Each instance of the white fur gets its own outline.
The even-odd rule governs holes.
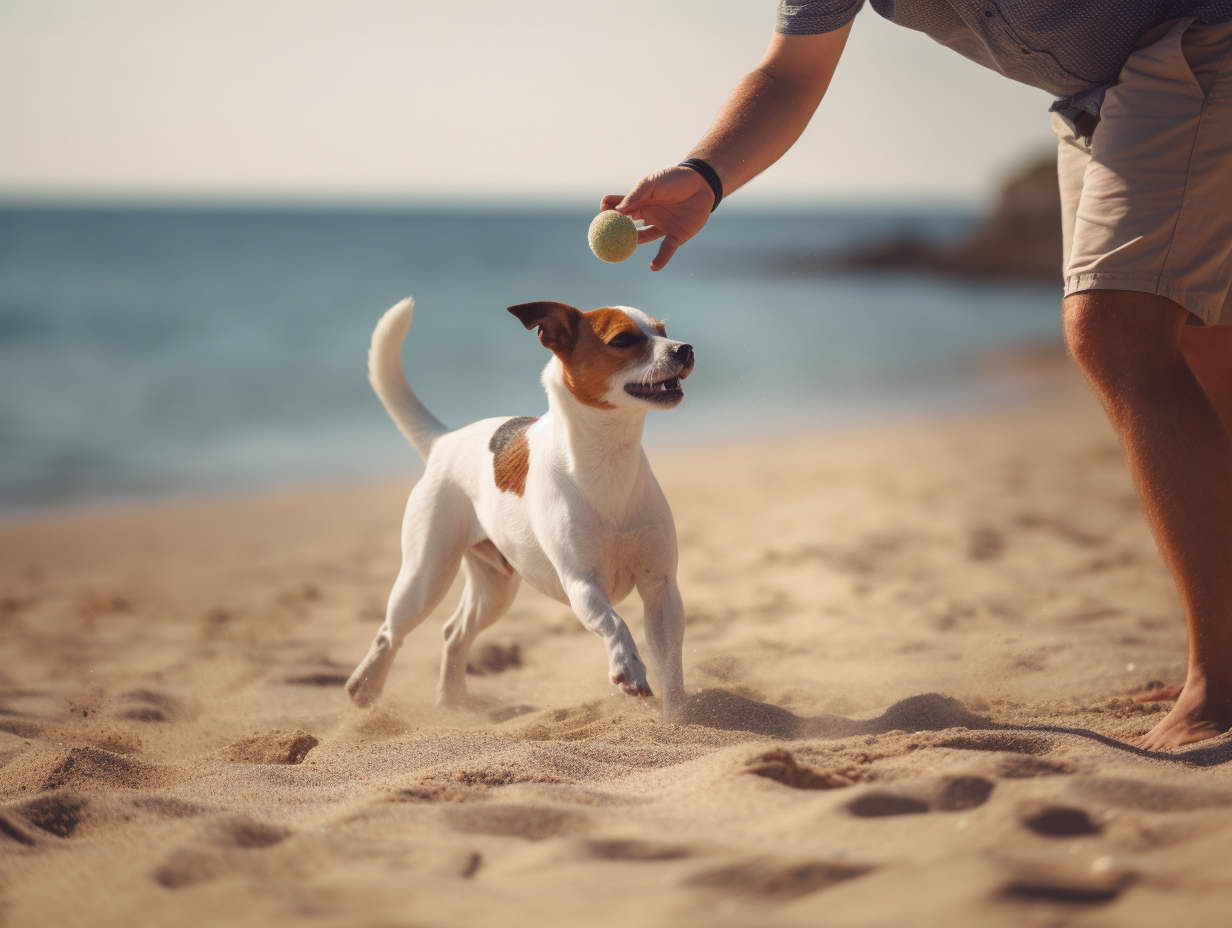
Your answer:
[[[426,460],[436,438],[447,431],[446,427],[427,410],[410,389],[406,380],[401,360],[401,346],[412,323],[415,301],[408,297],[389,309],[378,322],[371,340],[368,362],[370,384],[398,427]]]
[[[632,695],[650,695],[646,670],[630,631],[614,607],[636,587],[644,605],[647,640],[655,663],[665,716],[679,715],[684,703],[682,656],[684,609],[676,583],[677,545],[673,517],[640,445],[645,413],[653,405],[624,392],[624,383],[653,381],[674,375],[669,351],[679,343],[655,333],[652,319],[637,309],[621,307],[654,342],[650,360],[621,373],[603,398],[617,408],[601,409],[582,404],[564,384],[562,364],[554,357],[542,372],[549,410],[526,431],[531,462],[522,497],[495,486],[490,438],[507,417],[487,419],[448,432],[415,397],[402,374],[398,351],[410,324],[412,302],[406,300],[390,309],[375,327],[370,355],[370,379],[394,421],[426,457],[426,471],[409,496],[402,527],[403,562],[389,599],[386,617],[369,650],[348,681],[347,689],[357,704],[368,705],[380,695],[400,642],[441,601],[461,566],[466,580],[460,606],[447,623],[437,703],[453,707],[466,699],[465,668],[469,649],[477,634],[508,610],[520,581],[571,607],[583,625],[601,638],[606,647],[610,680]]]

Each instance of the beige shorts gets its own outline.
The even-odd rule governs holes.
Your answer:
[[[1099,119],[1076,125],[1054,113],[1052,127],[1059,140],[1058,166],[1062,207],[1065,295],[1092,289],[1117,289],[1155,293],[1177,302],[1205,325],[1232,325],[1232,24],[1208,26],[1183,18],[1152,31],[1128,59],[1115,85],[1108,89]]]

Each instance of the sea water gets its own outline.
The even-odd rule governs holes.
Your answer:
[[[9,515],[83,502],[252,490],[275,485],[415,473],[419,462],[384,414],[366,382],[365,357],[372,326],[383,310],[406,294],[416,297],[418,312],[405,354],[410,381],[424,402],[448,425],[492,415],[537,415],[545,406],[538,378],[546,353],[504,308],[531,300],[559,300],[585,308],[616,304],[635,305],[668,322],[669,334],[694,344],[698,360],[681,408],[648,416],[650,446],[745,437],[986,403],[998,397],[997,381],[976,375],[979,357],[1019,342],[1057,337],[1057,286],[982,284],[876,271],[798,273],[796,259],[907,233],[950,240],[969,229],[975,218],[964,210],[864,208],[754,210],[725,207],[662,273],[648,272],[652,244],[621,265],[603,264],[587,251],[588,208],[531,211],[508,208],[74,207],[0,207],[0,513]]]

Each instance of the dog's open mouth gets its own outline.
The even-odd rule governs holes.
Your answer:
[[[637,398],[656,403],[672,403],[681,400],[683,396],[680,377],[673,377],[654,383],[629,383],[624,386],[626,392]]]

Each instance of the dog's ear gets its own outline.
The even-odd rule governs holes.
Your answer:
[[[508,307],[508,311],[519,319],[526,328],[537,328],[541,343],[557,354],[567,354],[576,343],[582,321],[582,314],[577,308],[560,302],[545,301],[521,304]]]

